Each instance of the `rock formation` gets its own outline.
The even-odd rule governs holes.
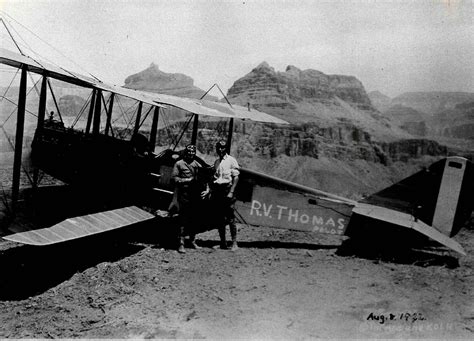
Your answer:
[[[368,93],[369,98],[372,104],[375,108],[381,112],[383,112],[388,109],[391,105],[391,103],[392,99],[388,96],[384,94],[379,91],[372,91]]]
[[[194,80],[189,76],[179,73],[166,73],[160,70],[156,64],[153,63],[146,69],[136,74],[134,74],[126,78],[124,87],[133,89],[165,94],[168,94],[182,97],[195,98],[200,99],[205,93],[205,91],[195,86],[194,85]],[[215,97],[210,96],[206,96],[207,99],[215,99]]]
[[[334,75],[327,75],[319,71],[313,70],[301,70],[294,66],[288,66],[285,72],[277,72],[264,61],[248,74],[235,82],[228,92],[228,97],[239,102],[249,102],[253,104],[263,104],[270,106],[278,107],[283,109],[290,108],[299,103],[309,103],[338,104],[338,98],[359,109],[369,110],[373,109],[369,98],[361,82],[356,78],[352,76]]]
[[[465,145],[464,140],[473,140],[474,122],[474,115],[472,115],[472,103],[474,103],[474,93],[460,92],[408,92],[394,98],[388,102],[389,98],[378,92],[371,92],[369,96],[372,102],[383,115],[397,126],[415,136],[423,136],[444,143],[455,145]],[[470,143],[468,144],[474,147],[474,144]]]
[[[327,75],[317,70],[301,70],[294,66],[288,66],[285,72],[277,72],[268,63],[263,62],[242,78],[238,79],[228,91],[228,97],[232,102],[246,106],[248,104],[267,113],[272,114],[294,124],[315,124],[320,127],[340,127],[344,130],[346,125],[352,125],[356,128],[368,133],[375,139],[386,141],[411,137],[397,126],[392,124],[373,107],[362,83],[353,76],[333,75]]]
[[[398,104],[396,104],[386,109],[383,113],[386,117],[390,119],[403,129],[415,136],[426,136],[428,132],[427,124],[426,122],[429,118],[429,116],[412,108],[408,107]]]
[[[451,109],[454,109],[457,104],[470,101],[474,101],[474,93],[462,92],[407,92],[393,98],[391,105],[399,104],[408,107],[410,107],[418,111],[423,112],[432,116],[440,112]]]
[[[446,110],[438,113],[429,121],[432,135],[438,135],[444,137],[456,138],[474,140],[474,100],[469,102],[466,102],[455,105],[454,109]]]
[[[453,149],[425,137],[429,129],[426,121],[429,116],[410,107],[399,105],[395,107],[390,98],[380,93],[371,93],[376,100],[372,102],[360,81],[351,76],[328,75],[316,70],[302,70],[289,65],[284,72],[278,72],[265,62],[235,82],[228,92],[228,97],[232,102],[243,105],[248,103],[256,108],[291,122],[291,126],[258,125],[245,123],[237,124],[235,129],[233,153],[253,167],[277,176],[327,190],[357,192],[364,186],[374,188],[388,184],[380,180],[392,172],[392,180],[410,174],[417,165],[425,165],[437,158],[452,154],[463,155],[472,158],[472,151]],[[280,160],[270,168],[260,161],[265,159],[267,164],[271,160]],[[212,150],[202,144],[203,151]],[[383,115],[377,108],[383,109]]]

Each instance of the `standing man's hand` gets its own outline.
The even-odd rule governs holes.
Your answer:
[[[206,190],[201,192],[201,198],[204,199],[209,195],[210,191],[211,190],[207,189]]]

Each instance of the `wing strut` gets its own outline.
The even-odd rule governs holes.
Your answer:
[[[101,114],[102,94],[102,90],[98,89],[100,90],[97,90],[95,105],[93,120],[93,124],[92,131],[93,135],[98,135],[100,131],[100,118]]]
[[[19,195],[20,179],[22,153],[23,141],[24,125],[26,105],[27,79],[27,65],[22,66],[19,94],[18,106],[17,113],[17,121],[15,138],[14,161],[13,171],[12,188],[12,208],[14,215],[15,213],[16,204]]]
[[[114,137],[114,133],[113,131],[111,122],[112,116],[113,107],[114,103],[115,93],[111,93],[109,99],[109,107],[107,113],[107,118],[105,130],[105,135],[108,135],[110,129],[112,137]]]
[[[154,152],[156,143],[156,140],[158,128],[159,113],[159,107],[155,107],[154,112],[151,130],[150,133],[150,148],[152,152]]]
[[[89,134],[90,132],[94,110],[96,98],[97,96],[97,90],[95,89],[93,89],[92,94],[92,98],[91,96],[89,111],[86,126],[86,131],[85,129],[86,134]]]
[[[191,143],[195,145],[196,145],[198,129],[199,118],[198,115],[194,114],[193,127],[192,132]]]
[[[134,127],[133,136],[137,135],[138,132],[140,127],[141,113],[142,113],[143,103],[142,101],[139,101],[139,103],[136,116],[135,125]]]

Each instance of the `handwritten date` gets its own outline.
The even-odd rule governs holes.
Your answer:
[[[375,313],[371,312],[368,316],[366,320],[369,321],[376,321],[382,324],[386,323],[388,321],[400,321],[409,322],[413,323],[417,321],[422,321],[426,320],[422,313],[416,313],[418,312],[410,313],[407,312],[403,313]]]

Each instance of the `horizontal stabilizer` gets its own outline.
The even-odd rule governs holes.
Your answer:
[[[465,158],[454,156],[439,160],[428,167],[362,200],[362,203],[380,206],[413,215],[420,220],[433,227],[449,237],[453,237],[470,217],[474,207],[474,201],[472,196],[474,192],[474,165]]]
[[[50,227],[34,230],[20,230],[18,227],[11,231],[15,233],[2,237],[7,240],[30,245],[43,246],[80,238],[116,229],[152,219],[153,215],[134,206],[133,206],[67,219]]]
[[[434,228],[424,223],[420,219],[416,220],[412,215],[406,213],[393,210],[388,208],[361,203],[358,203],[353,209],[353,213],[401,226],[413,229],[451,249],[463,255],[466,255],[466,253],[460,244],[440,232]]]

